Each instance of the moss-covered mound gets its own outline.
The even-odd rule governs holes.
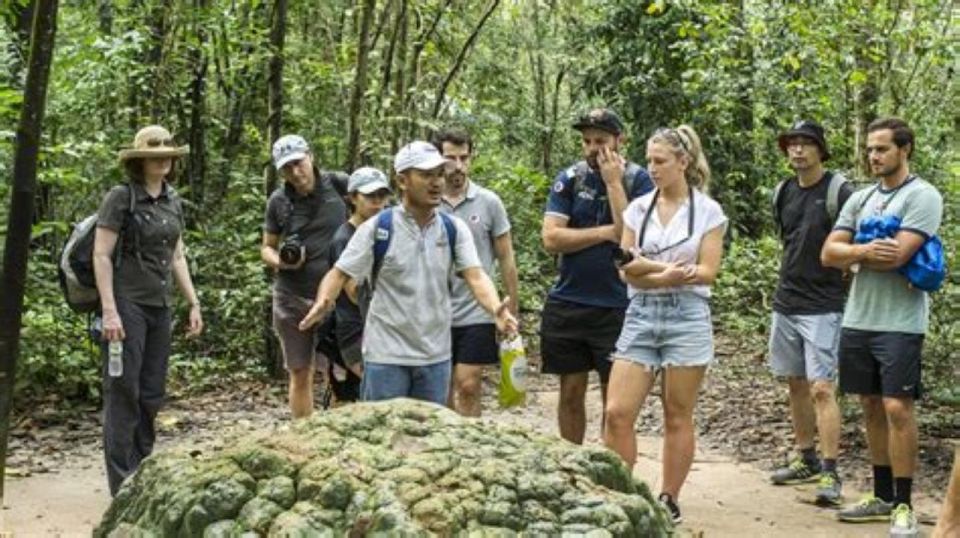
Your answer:
[[[599,448],[585,448],[516,427],[505,427],[463,418],[437,405],[405,400],[351,405],[294,424],[289,431],[243,439],[221,453],[196,457],[177,452],[159,453],[146,460],[137,474],[127,481],[105,515],[94,536],[327,536],[457,534],[510,536],[522,533],[529,535],[586,534],[593,536],[661,536],[670,533],[669,521],[645,484],[632,478],[615,454]]]

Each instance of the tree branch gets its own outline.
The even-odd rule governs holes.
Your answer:
[[[500,0],[491,0],[485,12],[464,44],[457,56],[452,67],[443,81],[435,100],[431,117],[435,119],[438,117],[447,89],[457,74],[472,46],[486,22],[497,8]]]

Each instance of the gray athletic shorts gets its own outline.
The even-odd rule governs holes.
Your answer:
[[[318,368],[325,369],[327,365],[327,357],[317,350],[318,337],[316,327],[306,331],[301,331],[298,326],[299,322],[304,318],[314,302],[310,299],[274,291],[272,304],[273,326],[281,345],[285,366],[288,370],[305,368],[313,364]]]
[[[808,315],[787,315],[773,312],[769,344],[769,368],[776,377],[804,377],[810,380],[820,380],[835,381],[837,376],[838,352],[842,313],[831,313]]]

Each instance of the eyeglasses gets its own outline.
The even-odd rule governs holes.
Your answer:
[[[654,132],[654,136],[661,136],[672,140],[679,144],[689,154],[690,150],[686,141],[678,130],[671,128],[659,128]]]
[[[168,138],[162,139],[156,138],[152,138],[145,141],[147,147],[174,147],[175,145],[173,138]]]

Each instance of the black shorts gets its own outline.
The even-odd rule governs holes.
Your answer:
[[[587,306],[552,299],[548,299],[543,309],[540,329],[541,343],[542,373],[568,374],[597,371],[603,384],[607,382],[611,367],[609,356],[613,351],[623,325],[625,309]]]
[[[490,365],[499,363],[499,352],[496,337],[496,324],[478,324],[452,328],[452,364]]]
[[[844,392],[850,394],[919,398],[921,391],[921,354],[924,338],[923,334],[895,332],[876,332],[843,328],[841,334],[839,348],[839,387]]]

